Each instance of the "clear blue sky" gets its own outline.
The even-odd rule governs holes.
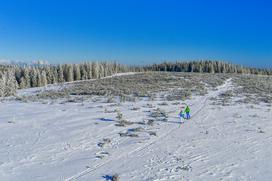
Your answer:
[[[52,63],[67,62],[80,62],[86,60],[117,60],[122,63],[135,64],[152,63],[167,60],[185,60],[204,59],[225,60],[240,64],[262,67],[272,67],[272,2],[259,0],[246,1],[232,0],[128,0],[91,0],[87,1],[79,0],[71,1],[65,0],[61,1],[55,0],[0,0],[0,59],[23,61],[46,60]]]

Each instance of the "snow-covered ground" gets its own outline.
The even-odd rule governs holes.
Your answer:
[[[37,180],[83,180],[104,181],[108,179],[114,174],[119,174],[120,180],[129,181],[208,180],[271,180],[272,176],[272,143],[272,116],[271,107],[264,105],[237,104],[228,106],[213,105],[210,99],[232,88],[232,82],[229,78],[223,85],[203,96],[195,96],[190,100],[181,103],[190,105],[192,112],[192,118],[181,125],[177,113],[180,105],[173,105],[170,101],[166,106],[160,101],[151,101],[144,99],[135,102],[113,103],[106,103],[102,100],[98,101],[86,101],[82,103],[49,104],[35,103],[24,103],[17,101],[0,102],[0,180],[18,180],[22,181]],[[154,125],[142,124],[157,107],[168,112],[168,121],[155,121]],[[120,110],[124,118],[134,123],[125,127],[116,126],[116,109]],[[123,137],[118,133],[127,133],[134,133],[134,136]],[[26,89],[24,94],[32,92]],[[156,131],[156,135],[149,134]],[[19,93],[24,95],[23,90]],[[138,131],[132,130],[137,127]]]

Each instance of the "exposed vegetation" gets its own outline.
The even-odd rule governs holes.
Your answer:
[[[248,75],[243,75],[233,74],[232,77],[233,89],[227,91],[220,94],[216,97],[212,97],[213,103],[219,105],[225,105],[223,106],[229,105],[232,103],[251,103],[256,104],[263,103],[267,103],[268,105],[272,103],[272,78],[271,76],[259,75],[254,75],[246,74]]]
[[[221,74],[216,74],[210,77],[210,74],[182,73],[154,72],[147,72],[143,73],[132,75],[121,76],[104,79],[97,79],[92,81],[82,82],[76,82],[60,90],[56,90],[44,91],[36,95],[36,100],[38,98],[65,98],[71,96],[93,96],[91,95],[106,96],[112,98],[113,96],[120,99],[120,101],[133,101],[140,97],[148,97],[150,98],[155,97],[156,94],[160,94],[162,100],[182,100],[190,98],[192,94],[202,95],[207,92],[206,88],[208,87],[213,88],[223,83],[225,79],[229,77],[229,75]],[[35,97],[32,97],[33,100]]]
[[[233,92],[235,96],[241,96],[245,97],[240,101],[247,103],[249,102],[256,103],[262,102],[267,103],[272,103],[272,77],[270,76],[264,76],[244,75],[243,76],[239,75],[241,76],[237,76],[233,79],[234,85],[235,83],[235,88]]]
[[[17,88],[24,88],[44,86],[50,84],[92,79],[97,79],[122,72],[145,72],[156,71],[179,72],[215,73],[227,73],[250,74],[272,75],[272,70],[251,68],[219,61],[194,61],[190,62],[174,62],[176,63],[167,62],[159,64],[155,64],[146,66],[127,66],[115,63],[103,62],[87,62],[79,64],[71,64],[49,65],[45,64],[25,65],[0,65],[0,97],[14,95]],[[99,86],[90,94],[100,94],[104,95],[110,92],[112,93],[121,92],[127,95],[128,93],[123,90],[110,90],[105,91],[103,83],[109,83],[107,81],[94,82],[94,86]],[[158,81],[158,79],[150,79],[147,76],[143,83],[148,87],[154,88],[154,86],[150,85],[150,81]],[[184,93],[183,97],[190,97],[190,92],[185,93]],[[217,84],[217,81],[210,79],[209,85],[213,83]],[[172,78],[168,76],[168,80],[172,81]],[[131,97],[122,97],[126,99],[131,99]],[[111,79],[113,84],[116,80]],[[165,79],[161,81],[169,81]],[[126,83],[127,79],[123,81]],[[178,92],[174,94],[181,94]],[[78,85],[82,87],[82,84]],[[169,98],[170,101],[172,98]],[[85,94],[87,93],[81,92]]]

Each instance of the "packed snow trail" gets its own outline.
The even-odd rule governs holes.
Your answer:
[[[156,143],[165,139],[175,131],[180,128],[177,125],[173,126],[174,127],[162,135],[143,145],[127,153],[122,154],[117,157],[110,159],[106,160],[106,161],[91,168],[89,168],[73,176],[66,179],[66,181],[78,180],[79,179],[84,176],[89,175],[93,172],[107,164],[113,161],[121,160],[123,159],[127,159],[130,155],[135,154],[137,154],[147,149]],[[195,111],[192,112],[192,114],[191,119],[186,121],[191,122],[195,120],[200,112],[201,112],[206,105],[206,103],[208,99],[217,95],[220,93],[225,91],[230,88],[231,84],[231,79],[227,79],[223,85],[217,87],[218,90],[208,93],[201,101],[201,102],[196,103],[200,106],[196,107],[193,104],[192,107]]]

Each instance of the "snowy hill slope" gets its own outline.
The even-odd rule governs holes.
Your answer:
[[[270,171],[272,167],[271,144],[272,135],[271,108],[266,105],[235,104],[227,106],[213,104],[212,98],[233,89],[232,79],[227,79],[223,85],[203,96],[195,96],[191,99],[184,102],[189,105],[192,111],[192,118],[181,125],[177,113],[179,106],[169,101],[163,104],[161,100],[148,100],[144,99],[134,102],[108,103],[100,98],[82,103],[46,104],[32,102],[24,103],[17,101],[4,102],[0,104],[1,113],[0,118],[0,176],[1,180],[92,180],[96,181],[109,179],[113,174],[118,174],[121,180],[141,181],[166,180],[270,180],[272,176]],[[119,112],[127,122],[125,126],[120,126],[121,122],[116,117]],[[163,114],[153,121],[152,113],[160,114],[159,110],[163,110],[167,115]],[[167,121],[163,118],[167,117]]]

